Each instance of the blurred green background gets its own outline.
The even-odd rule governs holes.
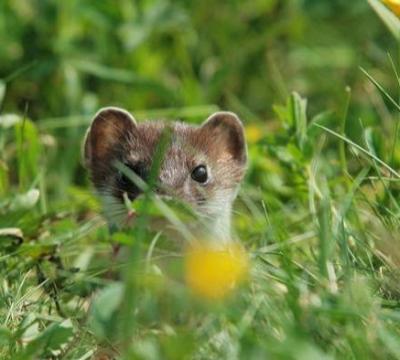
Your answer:
[[[400,258],[400,230],[399,177],[400,158],[398,110],[398,43],[366,1],[332,0],[173,1],[83,0],[0,0],[0,232],[0,358],[32,359],[43,358],[88,359],[104,349],[116,355],[122,335],[116,331],[121,316],[136,341],[125,345],[125,359],[276,359],[333,359],[400,358],[400,292],[398,285]],[[189,296],[184,286],[173,276],[183,271],[177,264],[170,273],[163,274],[159,261],[182,259],[174,240],[137,227],[126,233],[110,234],[106,225],[99,219],[100,208],[80,161],[81,142],[90,120],[100,107],[111,105],[127,108],[138,120],[163,119],[200,123],[218,108],[237,112],[245,124],[249,151],[249,169],[235,207],[233,227],[252,258],[249,281],[227,303],[206,305]],[[121,306],[124,283],[116,274],[125,264],[116,265],[111,258],[111,241],[123,244],[137,243],[142,255],[151,254],[133,276],[144,275],[132,287],[135,291],[135,316],[127,316]],[[387,11],[386,16],[400,35],[400,21]],[[380,83],[384,90],[378,91],[372,81]],[[370,80],[359,68],[364,68],[374,80]]]
[[[306,0],[277,1],[271,0],[213,2],[209,1],[65,1],[2,1],[0,5],[0,52],[0,76],[7,81],[7,95],[3,104],[3,111],[27,112],[35,120],[81,114],[91,115],[100,105],[115,104],[132,110],[212,104],[242,112],[246,121],[251,121],[250,115],[267,120],[273,118],[272,104],[284,101],[290,92],[295,90],[308,98],[314,109],[337,107],[343,97],[345,85],[351,86],[355,93],[353,108],[358,116],[365,101],[365,78],[358,70],[359,66],[380,68],[382,72],[388,64],[386,53],[392,44],[386,31],[365,1],[323,0],[318,1]]]
[[[358,68],[362,66],[374,73],[383,84],[392,87],[390,64],[386,54],[393,44],[390,36],[366,2],[339,0],[293,0],[285,1],[269,0],[212,2],[208,1],[92,1],[2,0],[0,4],[0,77],[6,84],[7,92],[1,108],[3,113],[25,114],[45,130],[57,134],[57,153],[68,159],[68,172],[60,174],[64,180],[71,171],[71,160],[78,165],[79,155],[77,150],[85,127],[99,107],[113,105],[126,108],[140,119],[153,116],[148,110],[171,108],[169,112],[156,112],[154,116],[199,121],[215,109],[214,105],[237,112],[247,125],[256,122],[274,125],[273,104],[282,104],[293,90],[309,99],[310,114],[314,114],[327,109],[341,113],[347,95],[344,89],[349,85],[353,92],[350,112],[353,118],[363,117],[366,123],[375,123],[374,114],[368,106],[371,85]],[[349,134],[357,133],[358,127],[353,122]]]

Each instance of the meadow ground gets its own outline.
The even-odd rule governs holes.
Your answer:
[[[191,1],[146,0],[136,1],[54,1],[2,0],[0,4],[0,359],[89,359],[95,357],[137,359],[400,359],[400,275],[399,186],[400,177],[398,44],[400,40],[400,22],[392,12],[378,1],[314,0]],[[138,203],[140,222],[128,231],[110,233],[100,214],[100,208],[80,159],[80,146],[88,123],[100,106],[117,105],[129,109],[139,121],[158,118],[200,123],[217,108],[236,111],[245,123],[249,155],[249,167],[234,210],[232,227],[249,255],[247,279],[227,297],[203,299],[186,286],[183,251],[173,238],[153,230],[152,223],[158,217],[171,218],[172,211],[161,212],[146,203]],[[112,243],[120,243],[130,254],[123,262],[112,260]],[[217,271],[222,262],[212,260]]]

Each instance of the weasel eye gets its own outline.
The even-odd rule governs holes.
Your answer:
[[[194,169],[191,174],[191,178],[197,182],[204,184],[207,181],[208,177],[207,170],[206,166],[202,165],[200,165],[195,168]]]

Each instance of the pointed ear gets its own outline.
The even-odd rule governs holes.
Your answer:
[[[217,112],[213,114],[205,121],[201,127],[202,135],[209,139],[209,143],[218,147],[218,153],[222,154],[228,154],[241,165],[245,165],[247,160],[247,150],[243,126],[241,121],[236,114],[229,112]]]
[[[97,113],[92,121],[91,125],[87,131],[85,140],[83,152],[84,161],[87,166],[95,162],[101,162],[112,157],[116,153],[122,149],[123,147],[136,132],[136,122],[130,113],[122,109],[114,107],[107,107],[102,109]]]

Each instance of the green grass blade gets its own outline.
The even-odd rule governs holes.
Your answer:
[[[388,28],[390,31],[399,42],[400,39],[400,21],[393,12],[388,9],[381,1],[377,0],[368,0],[368,2],[373,9],[385,24]]]
[[[359,150],[363,153],[368,156],[379,164],[385,168],[392,174],[398,178],[400,178],[400,173],[399,173],[383,161],[373,154],[359,145],[355,143],[349,139],[330,129],[324,126],[314,123],[313,125],[318,127],[331,134]]]
[[[395,106],[395,107],[399,112],[400,110],[400,106],[387,92],[368,72],[365,69],[361,68],[361,70],[375,86],[384,97],[389,100],[390,103]]]

